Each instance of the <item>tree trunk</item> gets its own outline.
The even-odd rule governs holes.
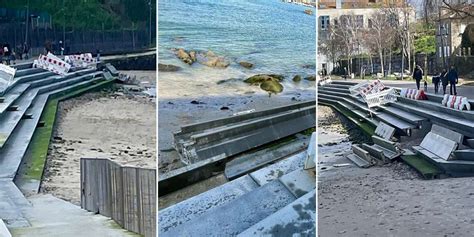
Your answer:
[[[383,50],[381,49],[379,49],[380,64],[381,66],[381,72],[384,78],[384,63],[383,54]]]

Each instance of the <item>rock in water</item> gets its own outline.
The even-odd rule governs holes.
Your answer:
[[[277,81],[275,80],[267,80],[260,84],[260,88],[263,90],[267,91],[269,94],[270,97],[272,95],[270,94],[275,94],[279,93],[283,91],[283,85]]]
[[[240,65],[245,68],[250,69],[254,66],[253,64],[248,62],[242,61],[238,63],[240,64]]]
[[[295,82],[300,82],[301,80],[301,76],[299,75],[295,75],[292,80]]]
[[[218,56],[214,53],[211,51],[207,51],[209,52],[200,52],[195,55],[197,56],[194,56],[199,63],[207,66],[212,67],[225,68],[231,64],[223,57]]]
[[[187,64],[192,65],[194,62],[191,57],[184,49],[180,48],[179,50],[178,48],[177,54],[178,58],[182,60],[183,62]]]
[[[316,81],[316,76],[315,75],[311,75],[309,76],[304,78],[305,80],[312,81]]]
[[[175,72],[180,70],[181,68],[178,66],[173,65],[169,64],[163,64],[159,63],[158,66],[158,70],[162,72]]]
[[[259,74],[252,76],[243,81],[246,83],[253,84],[259,84],[264,82],[268,80],[274,80],[278,82],[283,80],[285,78],[281,75],[273,74]]]

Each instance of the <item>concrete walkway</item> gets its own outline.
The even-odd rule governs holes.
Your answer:
[[[23,212],[24,216],[28,219],[31,225],[30,227],[10,228],[12,236],[39,237],[62,237],[66,236],[71,237],[81,237],[85,236],[90,237],[104,237],[139,236],[121,228],[114,221],[109,218],[86,211],[77,206],[48,194],[38,194],[27,199],[31,202],[31,207],[24,208]]]

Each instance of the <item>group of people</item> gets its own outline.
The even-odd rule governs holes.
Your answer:
[[[0,48],[0,54],[1,58],[0,63],[4,63],[7,65],[11,65],[12,60],[14,63],[16,59],[19,58],[20,60],[24,59],[28,59],[29,48],[27,44],[26,43],[17,45],[14,51],[13,49],[12,49],[9,43],[4,43]]]
[[[456,89],[456,85],[458,82],[458,74],[454,66],[453,65],[448,69],[450,70],[443,69],[442,72],[432,78],[432,83],[434,84],[434,88],[435,94],[437,94],[439,90],[439,86],[441,82],[441,84],[443,89],[443,94],[446,94],[446,90],[449,83],[450,87],[450,95],[457,95]],[[417,89],[419,90],[420,88],[420,83],[423,77],[423,70],[421,66],[417,65],[414,70],[412,75],[416,82]],[[426,80],[425,82],[425,88],[427,85]]]

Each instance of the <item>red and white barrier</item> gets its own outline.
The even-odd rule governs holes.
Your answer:
[[[441,103],[444,106],[458,110],[471,110],[471,107],[467,97],[451,95],[445,94]]]
[[[402,90],[401,88],[400,96],[406,98],[417,100],[427,100],[427,97],[424,91],[425,90],[409,89],[403,88]]]
[[[398,99],[397,98],[395,91],[392,87],[391,89],[381,91],[374,93],[369,94],[365,96],[365,100],[369,108],[386,104],[390,102],[394,102]]]
[[[332,82],[332,80],[330,76],[326,76],[328,77],[324,77],[318,80],[317,84],[320,86],[323,86],[327,84],[331,84]]]
[[[385,87],[383,83],[379,80],[376,80],[366,86],[362,88],[361,87],[360,93],[363,98],[364,98],[369,94],[377,93],[380,92],[385,89]]]
[[[65,56],[65,60],[69,63],[76,67],[88,67],[96,64],[97,62],[98,61],[94,58],[93,58],[91,53],[85,53],[87,54],[73,55]]]
[[[72,66],[51,53],[46,54],[48,55],[40,55],[38,59],[34,61],[33,66],[33,67],[40,68],[47,70],[60,75],[66,75]]]
[[[356,95],[360,94],[360,91],[368,85],[369,85],[369,82],[367,81],[359,83],[358,84],[350,87],[349,90],[351,94]]]
[[[8,65],[0,64],[0,82],[1,84],[5,84],[6,86],[7,87],[13,83],[14,81],[14,77],[16,73],[16,69],[9,66]]]

